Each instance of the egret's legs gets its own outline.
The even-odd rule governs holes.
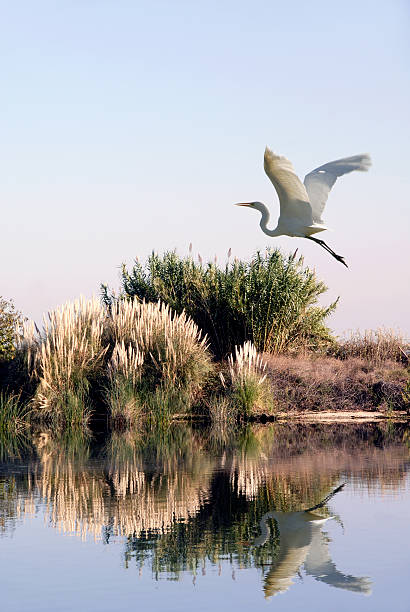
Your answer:
[[[336,254],[323,240],[309,236],[305,236],[306,238],[315,242],[321,246],[338,261],[340,262],[348,268],[347,264],[342,256]]]

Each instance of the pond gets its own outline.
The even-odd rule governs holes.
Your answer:
[[[403,424],[384,423],[303,425],[274,423],[231,431],[175,425],[164,431],[143,431],[93,435],[77,432],[67,435],[41,429],[25,436],[0,441],[0,581],[1,609],[5,611],[121,611],[130,609],[164,611],[262,610],[340,610],[409,612],[410,604],[408,583],[410,576],[410,430]]]

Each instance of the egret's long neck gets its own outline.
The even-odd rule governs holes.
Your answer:
[[[260,226],[263,232],[269,236],[272,237],[280,235],[280,234],[276,228],[272,230],[267,228],[268,222],[269,224],[270,215],[269,211],[265,205],[261,203],[258,207],[258,209],[261,213],[261,215]]]
[[[270,529],[267,523],[268,520],[273,517],[275,513],[274,511],[270,511],[265,514],[260,521],[260,527],[261,533],[258,537],[254,539],[252,544],[255,546],[259,546],[264,545],[268,538],[270,533]]]

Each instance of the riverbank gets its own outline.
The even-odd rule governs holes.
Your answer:
[[[373,423],[391,421],[398,423],[410,423],[410,415],[405,411],[362,411],[364,410],[350,411],[341,410],[339,411],[327,411],[323,412],[305,411],[307,412],[298,411],[278,413],[274,418],[275,422],[284,423],[319,424],[331,423],[335,424],[358,423]],[[259,422],[269,422],[270,418],[265,415],[260,415]]]
[[[324,322],[336,306],[336,302],[325,308],[318,305],[318,298],[327,289],[295,254],[287,257],[276,250],[256,254],[250,262],[229,261],[221,268],[213,262],[196,264],[191,257],[181,258],[176,253],[152,254],[145,265],[137,263],[131,270],[122,269],[122,288],[118,296],[102,286],[102,300],[80,298],[48,313],[42,328],[16,314],[7,302],[0,302],[0,400],[0,431],[11,433],[31,422],[59,428],[87,427],[94,422],[105,422],[113,429],[135,428],[143,422],[163,426],[178,418],[204,418],[219,427],[231,427],[239,422],[273,420],[298,413],[312,414],[316,420],[326,413],[366,412],[370,414],[410,414],[410,346],[400,333],[383,329],[353,334],[344,339],[336,338]]]
[[[199,343],[200,351],[195,353],[191,358],[206,357],[202,379],[193,377],[195,371],[189,370],[186,387],[178,387],[178,377],[173,382],[155,377],[151,390],[143,380],[152,376],[152,370],[142,371],[132,384],[118,376],[122,373],[114,359],[116,353],[107,361],[108,373],[113,381],[108,389],[100,368],[87,397],[82,396],[73,384],[71,395],[62,395],[57,406],[50,404],[48,412],[38,403],[38,389],[49,389],[44,378],[40,378],[40,384],[31,396],[22,397],[17,386],[11,395],[3,391],[0,397],[0,429],[12,433],[34,422],[53,423],[59,427],[75,425],[72,415],[59,420],[54,417],[58,410],[69,411],[74,406],[80,417],[75,424],[101,428],[103,422],[113,429],[133,428],[146,419],[157,424],[166,425],[174,421],[210,421],[219,427],[233,427],[236,422],[271,422],[334,423],[392,421],[408,422],[410,418],[410,390],[409,365],[406,361],[373,356],[345,358],[308,352],[289,355],[261,354],[248,342],[226,361],[213,361],[204,353],[205,347]],[[13,381],[13,374],[18,373],[13,361],[9,365],[8,380]],[[49,366],[49,373],[48,380],[53,381],[54,370]],[[115,400],[116,415],[110,408]],[[63,380],[66,371],[63,367],[60,371]],[[20,380],[27,385],[27,374]],[[55,384],[56,391],[65,390]],[[138,372],[139,363],[134,366]]]

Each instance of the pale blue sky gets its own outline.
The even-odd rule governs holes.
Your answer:
[[[381,326],[399,327],[410,337],[409,304],[410,155],[409,6],[408,1],[286,2],[263,1],[225,2],[99,0],[0,1],[0,150],[1,178],[0,295],[13,299],[25,315],[40,320],[42,312],[76,296],[98,294],[101,280],[118,288],[118,265],[155,251],[177,248],[184,255],[191,241],[204,259],[216,255],[223,260],[229,247],[240,258],[249,258],[256,249],[276,244],[288,252],[298,247],[307,262],[329,286],[326,302],[340,294],[340,307],[329,323],[337,331]],[[329,198],[325,220],[334,230],[321,236],[350,263],[348,271],[320,248],[303,239],[270,239],[259,230],[257,212],[232,207],[236,201],[263,200],[270,206],[274,224],[278,213],[278,199],[262,168],[265,144],[290,158],[300,176],[328,160],[369,151],[374,164],[369,173],[354,173],[339,180]]]

